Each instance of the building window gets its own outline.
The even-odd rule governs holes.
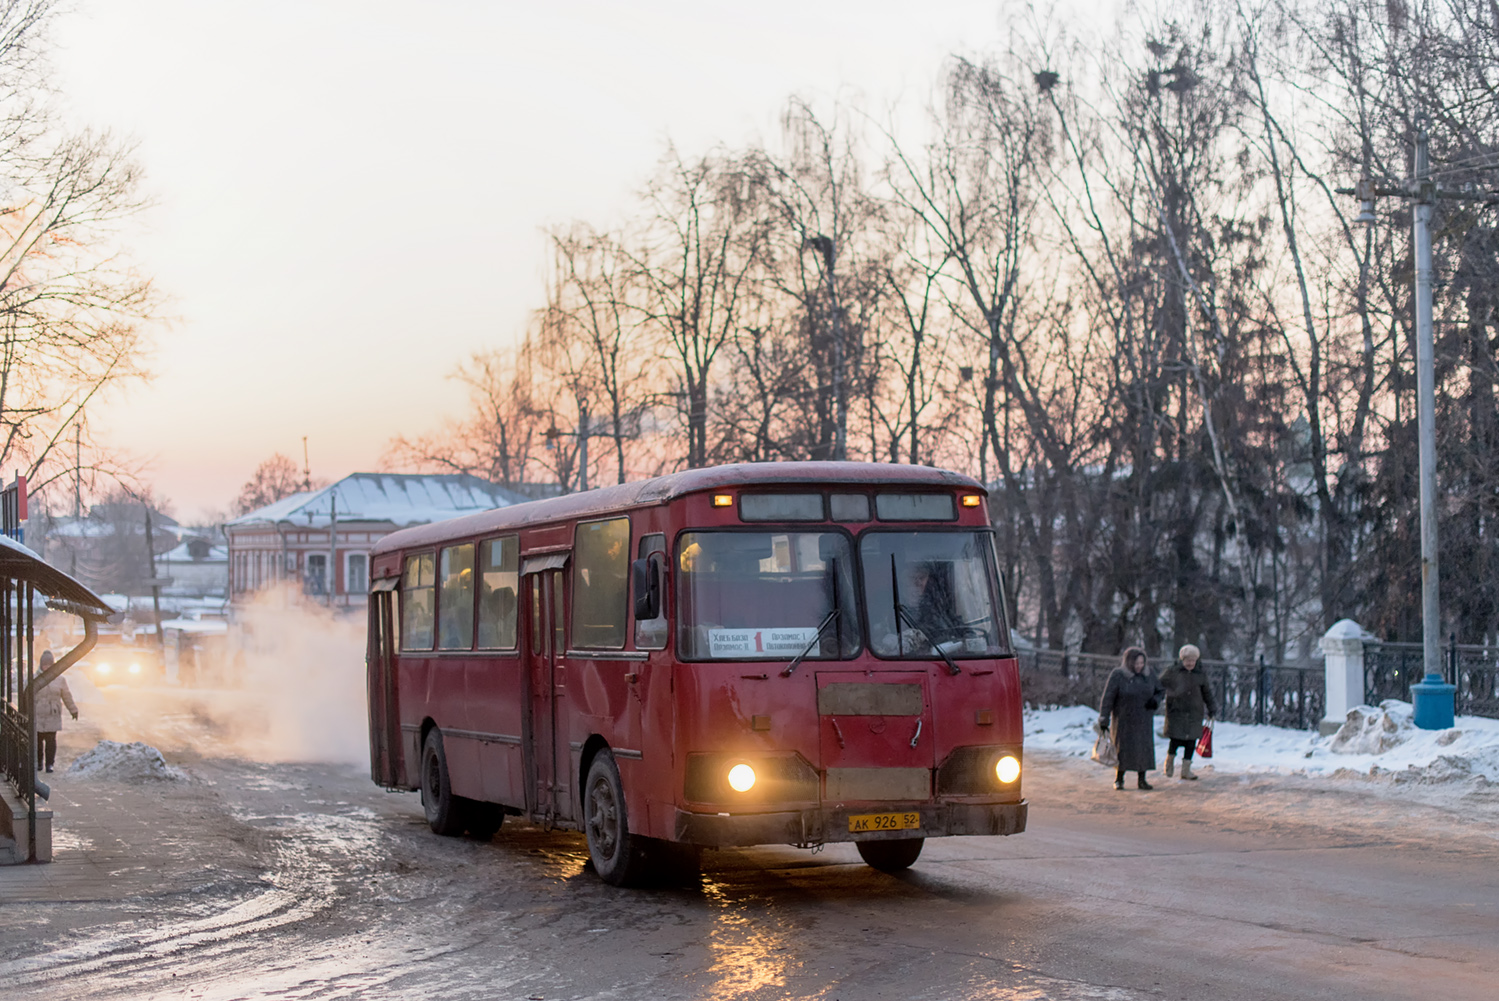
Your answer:
[[[326,593],[327,581],[327,556],[323,554],[312,554],[307,557],[306,572],[304,580],[304,592],[313,595],[322,595]]]
[[[438,618],[439,650],[468,650],[473,648],[474,600],[474,565],[475,545],[468,544],[442,549],[441,554],[441,567],[438,600]]]
[[[361,553],[351,553],[346,556],[345,579],[345,592],[352,594],[364,594],[368,589],[368,555]]]
[[[478,618],[478,647],[485,649],[516,650],[518,591],[518,536],[509,536],[480,543],[480,588]]]
[[[628,620],[630,527],[628,517],[580,524],[575,537],[575,566],[573,574],[573,643],[585,649],[622,649],[625,644]]]
[[[407,557],[402,589],[402,650],[431,650],[433,645],[435,561],[433,553]]]

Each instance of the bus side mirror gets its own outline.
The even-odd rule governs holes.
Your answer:
[[[659,563],[648,558],[633,561],[631,566],[632,574],[632,590],[634,597],[634,616],[636,620],[652,620],[659,617],[661,609],[661,595]]]

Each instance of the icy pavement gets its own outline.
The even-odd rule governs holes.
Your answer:
[[[1468,716],[1457,717],[1454,728],[1432,732],[1413,727],[1411,703],[1387,699],[1379,707],[1357,706],[1337,733],[1324,737],[1312,731],[1219,722],[1214,725],[1214,757],[1200,763],[1221,774],[1274,774],[1345,777],[1351,774],[1425,784],[1477,780],[1481,783],[1499,782],[1499,720]],[[1086,758],[1095,738],[1096,709],[1082,706],[1025,711],[1025,744],[1027,751],[1049,751]],[[1158,758],[1164,760],[1165,740],[1157,735]]]

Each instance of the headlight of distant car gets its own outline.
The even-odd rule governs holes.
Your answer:
[[[111,674],[112,668],[110,664],[106,662],[101,662],[96,669],[97,673],[104,675]]]
[[[130,674],[137,675],[141,673],[141,666],[137,663],[130,663],[128,670]]]

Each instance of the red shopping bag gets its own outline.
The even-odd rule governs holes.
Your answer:
[[[1196,755],[1200,758],[1207,759],[1212,757],[1213,751],[1213,745],[1212,738],[1213,734],[1212,723],[1203,726],[1201,735],[1195,747]]]

